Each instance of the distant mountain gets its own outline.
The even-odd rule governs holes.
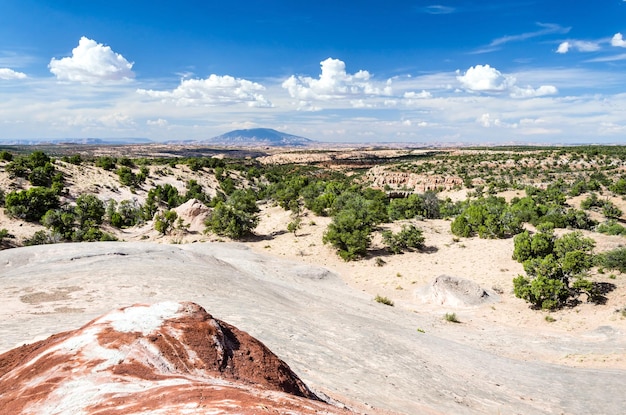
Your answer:
[[[53,138],[55,139],[45,138],[19,139],[8,139],[0,140],[0,145],[33,145],[56,144],[90,145],[118,145],[141,144],[149,144],[153,142],[149,139],[145,138],[127,137],[129,138]]]
[[[306,146],[314,143],[314,141],[304,137],[289,134],[272,129],[264,128],[249,129],[234,130],[212,138],[206,141],[208,143],[226,145],[251,146]]]

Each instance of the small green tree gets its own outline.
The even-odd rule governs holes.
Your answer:
[[[75,215],[71,210],[55,209],[51,209],[42,217],[41,222],[42,224],[66,240],[71,240],[75,230]]]
[[[350,210],[344,210],[335,215],[331,223],[324,234],[323,239],[323,243],[329,243],[338,249],[339,256],[346,261],[354,260],[365,255],[371,242],[371,226],[360,219],[354,211]]]
[[[258,214],[259,210],[256,204],[256,200],[254,195],[251,191],[235,190],[226,201],[219,200],[205,222],[208,230],[220,235],[229,237],[235,239],[240,239],[245,236],[251,234],[254,228],[258,225],[259,219]]]
[[[178,217],[176,211],[172,210],[167,210],[156,215],[154,223],[154,227],[157,231],[163,235],[169,233]]]
[[[33,167],[28,177],[29,180],[33,186],[50,186],[53,182],[55,178],[56,171],[52,163],[48,162],[41,166]]]
[[[526,232],[515,237],[514,259],[522,262],[527,275],[520,275],[513,280],[515,297],[524,299],[535,307],[545,309],[553,309],[562,307],[571,300],[576,300],[582,293],[586,293],[588,301],[596,297],[593,283],[586,278],[586,273],[593,264],[593,255],[592,251],[595,245],[592,239],[583,237],[580,232],[574,232],[567,234],[560,238],[554,238],[551,232],[541,232],[531,236]],[[536,237],[539,242],[534,243]]]
[[[125,228],[134,226],[142,220],[142,208],[138,204],[136,200],[123,200],[117,205],[115,201],[111,200],[107,209],[107,216],[111,225],[117,228]]]
[[[370,244],[372,227],[387,217],[387,209],[378,198],[371,200],[357,193],[347,192],[336,198],[332,208],[333,219],[323,236],[323,243],[329,243],[337,249],[339,256],[346,261],[354,260],[365,255]]]
[[[78,223],[81,228],[89,227],[102,224],[104,215],[106,210],[103,202],[94,195],[92,194],[83,194],[77,198],[76,202],[75,213]]]

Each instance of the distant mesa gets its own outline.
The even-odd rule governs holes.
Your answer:
[[[353,412],[323,402],[306,386],[288,366],[259,341],[225,322],[215,319],[197,304],[186,302],[166,302],[150,305],[137,305],[116,310],[92,321],[79,329],[54,335],[45,340],[19,347],[0,355],[0,414],[32,413],[61,414],[116,414],[120,415],[156,413],[179,414],[248,414],[265,413],[316,414],[348,414]]]
[[[269,146],[288,147],[292,146],[299,147],[307,146],[316,142],[307,138],[290,134],[267,128],[256,128],[254,129],[248,129],[234,130],[207,140],[206,143],[213,144],[243,146]]]

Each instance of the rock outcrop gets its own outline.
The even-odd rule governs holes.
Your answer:
[[[0,413],[7,414],[177,414],[236,414],[276,413],[305,414],[336,414],[349,412],[326,403],[317,398],[287,365],[256,339],[232,326],[214,318],[195,303],[164,302],[152,305],[137,305],[120,309],[96,319],[79,329],[54,335],[43,341],[19,347],[0,356]]]
[[[206,228],[205,221],[210,212],[209,208],[197,199],[191,199],[181,205],[173,209],[177,213],[177,217],[181,219],[188,228],[187,230],[190,232],[202,233]]]
[[[389,188],[395,191],[402,190],[407,193],[423,193],[427,191],[449,190],[462,187],[463,183],[463,178],[456,176],[450,176],[427,174],[420,174],[407,172],[391,171],[382,166],[376,166],[369,170],[366,175],[366,179],[373,187],[382,189]]]
[[[498,301],[498,296],[493,292],[487,291],[474,281],[463,278],[445,275],[440,275],[427,286],[421,288],[416,292],[416,296],[426,302],[454,307],[472,307],[487,303]]]

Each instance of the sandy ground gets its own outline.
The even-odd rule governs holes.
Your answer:
[[[326,218],[303,219],[303,228],[297,232],[297,237],[284,232],[284,223],[288,222],[288,213],[277,207],[271,207],[263,212],[263,219],[257,231],[264,235],[273,235],[272,239],[247,243],[256,251],[326,267],[336,272],[350,286],[370,296],[381,295],[393,300],[396,306],[413,312],[441,318],[448,312],[454,312],[462,323],[451,328],[444,324],[443,329],[459,334],[458,341],[477,342],[501,355],[517,359],[536,360],[573,366],[617,368],[626,369],[626,319],[621,312],[626,306],[626,275],[614,273],[616,279],[609,279],[607,274],[593,276],[594,280],[611,282],[617,286],[609,295],[605,305],[583,303],[572,309],[549,312],[531,310],[526,303],[513,295],[512,279],[523,272],[522,265],[511,259],[513,240],[489,240],[477,238],[454,238],[450,231],[450,222],[443,220],[413,221],[425,233],[427,252],[415,252],[398,255],[389,255],[381,250],[363,261],[345,262],[335,255],[332,248],[321,243],[323,233],[330,220]],[[425,301],[418,293],[422,287],[426,286],[440,275],[449,275],[469,279],[488,290],[497,292],[499,301],[478,306],[456,307]],[[601,340],[608,331],[622,342],[621,347],[592,351],[574,350],[568,353],[550,347],[550,338],[570,337]],[[597,252],[625,245],[624,237],[592,234],[597,241]],[[507,331],[518,336],[519,343],[496,342],[483,336],[487,331]],[[545,347],[529,347],[528,337],[546,338]],[[384,266],[376,266],[376,257],[385,260]],[[381,247],[379,238],[374,238],[373,248]],[[545,321],[548,314],[555,322]]]

